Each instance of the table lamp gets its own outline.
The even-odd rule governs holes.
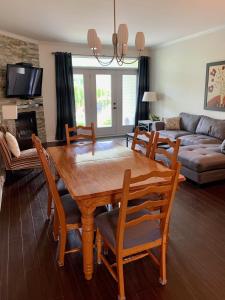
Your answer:
[[[150,102],[156,102],[157,100],[157,93],[155,92],[144,92],[143,99],[142,97],[142,102],[149,102],[149,106],[150,106]],[[159,119],[158,117],[151,114],[149,114],[149,118],[150,120],[152,119],[154,121]],[[150,109],[149,110],[150,112]]]

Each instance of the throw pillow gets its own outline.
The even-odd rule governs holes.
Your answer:
[[[6,132],[5,136],[9,149],[12,153],[14,156],[18,158],[20,155],[21,154],[19,146],[17,140],[11,133],[7,132]]]
[[[225,153],[225,140],[224,140],[221,145],[221,151],[224,155]]]
[[[164,118],[165,128],[165,130],[180,130],[180,117],[174,117],[170,118]]]

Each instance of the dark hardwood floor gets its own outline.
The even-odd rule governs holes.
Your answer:
[[[46,219],[47,191],[42,173],[34,171],[26,175],[18,174],[17,178],[12,178],[4,188],[2,208],[0,214],[0,300],[54,300],[58,299],[71,300],[104,300],[117,299],[117,286],[113,279],[104,266],[95,265],[95,270],[93,278],[90,282],[85,281],[82,272],[82,253],[70,254],[66,256],[64,268],[58,268],[55,258],[57,246],[52,237],[52,225]],[[170,231],[170,240],[168,252],[168,284],[163,287],[158,283],[158,271],[148,258],[129,264],[125,266],[125,277],[127,300],[193,300],[220,300],[225,299],[225,182],[220,182],[201,188],[189,182],[184,182],[178,190],[172,216]],[[78,244],[79,240],[75,234],[71,232],[69,244]]]

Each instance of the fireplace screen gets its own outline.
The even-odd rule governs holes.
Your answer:
[[[18,113],[18,117],[16,121],[16,131],[17,139],[21,149],[27,149],[32,147],[32,142],[31,137],[32,133],[35,133],[37,136],[37,131],[36,112],[34,111],[30,111],[32,112],[24,112]]]

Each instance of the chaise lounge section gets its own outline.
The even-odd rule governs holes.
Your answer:
[[[221,145],[225,138],[225,120],[219,120],[211,118],[207,116],[196,115],[185,113],[180,113],[180,130],[165,130],[165,123],[160,121],[153,124],[153,130],[159,131],[161,136],[165,136],[174,139],[181,138],[181,146],[178,157],[179,160],[182,164],[182,174],[188,178],[200,184],[202,184],[225,179],[225,155],[221,151]]]

